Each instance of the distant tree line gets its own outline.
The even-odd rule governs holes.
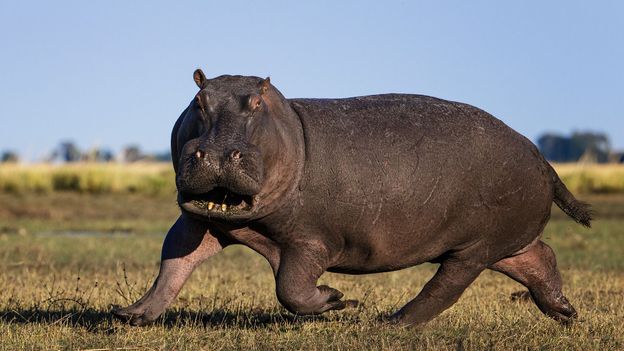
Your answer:
[[[144,153],[138,145],[129,145],[125,147],[116,156],[110,149],[94,147],[82,151],[73,141],[61,141],[58,145],[50,154],[43,159],[44,162],[59,162],[64,163],[85,162],[128,162],[128,163],[140,161],[171,161],[171,156],[169,151],[158,153]],[[19,157],[17,153],[11,150],[6,150],[0,154],[0,162],[19,162]]]
[[[3,154],[0,157],[0,162],[5,163],[14,163],[19,161],[19,156],[14,151],[10,150],[7,150],[1,153]]]
[[[610,141],[606,134],[602,133],[588,132],[575,132],[568,136],[548,133],[538,137],[537,144],[541,152],[548,161],[557,162],[581,162],[594,163],[617,162],[623,162],[622,153],[612,152]]]
[[[594,132],[575,132],[568,136],[550,133],[544,134],[538,138],[537,143],[538,148],[548,161],[557,162],[575,162],[598,163],[611,162],[624,163],[624,152],[613,152],[610,142],[606,134]],[[131,144],[125,147],[116,156],[110,149],[94,147],[86,150],[80,150],[73,141],[63,141],[43,160],[47,162],[57,162],[68,163],[85,161],[92,162],[114,162],[161,161],[172,161],[169,151],[158,153],[144,153],[138,145]],[[10,149],[0,153],[0,162],[19,162],[19,155]]]

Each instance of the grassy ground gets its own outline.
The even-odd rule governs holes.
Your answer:
[[[232,247],[212,258],[197,270],[167,314],[154,325],[140,328],[127,326],[111,319],[109,312],[111,304],[125,305],[136,299],[148,288],[156,274],[163,233],[177,215],[172,195],[162,197],[112,194],[96,196],[58,193],[27,196],[0,195],[0,318],[0,349],[86,349],[109,348],[144,349],[320,349],[454,350],[463,349],[577,349],[624,349],[624,337],[620,331],[624,313],[624,196],[597,196],[586,199],[594,203],[601,218],[591,230],[583,229],[556,211],[544,234],[544,239],[555,248],[564,280],[566,294],[579,312],[580,320],[569,327],[563,327],[543,316],[532,303],[511,301],[509,295],[522,287],[502,275],[492,272],[484,272],[452,308],[421,329],[397,329],[380,324],[379,318],[395,310],[414,296],[434,272],[435,266],[425,265],[397,272],[362,276],[326,274],[320,280],[343,291],[347,297],[364,301],[360,308],[330,313],[316,318],[294,318],[277,303],[270,268],[263,258],[243,247]],[[104,232],[84,235],[76,232]]]
[[[77,232],[132,233],[162,233],[167,231],[169,227],[175,220],[179,213],[174,194],[169,194],[165,196],[149,196],[141,194],[121,194],[111,193],[95,195],[71,192],[53,193],[12,194],[0,193],[0,233],[36,233]]]

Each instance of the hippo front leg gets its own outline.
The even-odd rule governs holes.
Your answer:
[[[327,265],[327,260],[323,259],[324,254],[312,248],[305,248],[299,245],[296,250],[292,249],[282,252],[276,278],[276,291],[278,299],[283,306],[292,313],[299,315],[313,315],[320,314],[329,310],[339,310],[358,303],[353,300],[342,301],[343,294],[339,291],[326,285],[316,286],[317,279],[325,272]]]
[[[125,308],[115,308],[112,312],[116,317],[133,325],[143,325],[154,321],[171,304],[196,266],[209,257],[220,251],[224,246],[215,235],[209,232],[205,224],[182,215],[178,219],[167,234],[163,244],[159,274],[152,286],[140,300]]]

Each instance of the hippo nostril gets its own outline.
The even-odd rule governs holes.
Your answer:
[[[240,151],[235,149],[230,152],[230,159],[233,160],[237,160],[241,158],[241,153]]]

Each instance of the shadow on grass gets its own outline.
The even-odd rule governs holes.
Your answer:
[[[273,310],[255,310],[235,312],[220,309],[204,312],[189,311],[185,309],[166,313],[154,322],[152,326],[168,328],[187,327],[256,329],[274,326],[296,328],[308,322],[314,321],[319,322],[329,322],[337,318],[322,316],[298,316]],[[74,328],[79,327],[91,332],[100,332],[112,334],[118,331],[125,323],[119,321],[108,311],[97,310],[89,308],[85,309],[49,310],[32,308],[34,309],[13,309],[0,311],[0,322],[7,324],[40,324],[68,326]]]

